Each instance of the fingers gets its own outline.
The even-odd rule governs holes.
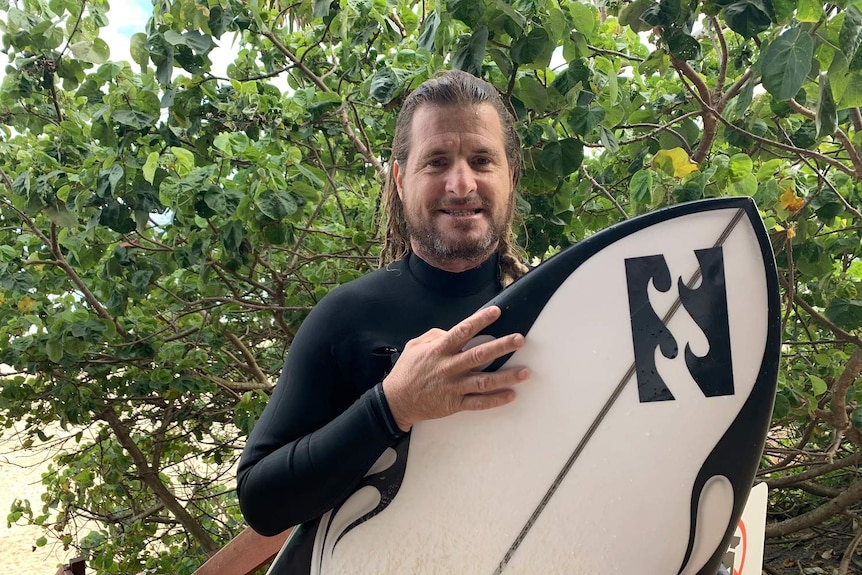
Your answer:
[[[491,306],[479,310],[453,327],[440,342],[445,346],[446,350],[451,353],[457,353],[475,336],[483,329],[489,326],[500,317],[501,311],[499,307],[495,306]]]
[[[465,378],[459,391],[465,396],[476,394],[491,394],[503,391],[512,386],[529,379],[530,373],[527,368],[520,367],[493,372],[485,372],[477,373]]]
[[[455,357],[454,368],[460,371],[468,371],[485,366],[498,358],[515,351],[524,346],[525,340],[521,334],[511,334],[509,335],[480,344],[465,350]]]
[[[463,349],[480,332],[500,317],[502,311],[494,305],[478,311],[448,331],[433,329],[409,341],[392,370],[383,380],[383,390],[393,416],[400,429],[407,431],[415,422],[443,417],[462,410],[485,410],[504,405],[515,399],[515,393],[509,388],[529,378],[529,371],[525,368],[513,368],[491,372],[479,372],[475,369],[524,346],[525,340],[521,334],[512,334],[481,343],[468,349]]]
[[[491,409],[505,405],[512,402],[515,398],[515,391],[508,389],[504,389],[493,393],[483,394],[472,394],[464,396],[461,401],[460,407],[460,411],[475,411]]]

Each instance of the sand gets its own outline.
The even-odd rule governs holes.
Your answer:
[[[47,452],[38,448],[32,449],[22,449],[16,440],[8,439],[0,439],[0,555],[5,572],[24,575],[54,575],[61,564],[69,561],[75,553],[74,549],[63,550],[62,545],[49,537],[48,544],[43,547],[35,547],[35,541],[45,533],[41,527],[17,524],[7,527],[7,518],[14,499],[29,499],[32,508],[37,514],[41,508],[41,473],[47,469]]]

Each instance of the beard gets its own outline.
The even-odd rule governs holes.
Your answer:
[[[479,263],[489,256],[507,233],[513,217],[514,201],[510,198],[502,217],[489,209],[487,201],[483,199],[479,202],[486,217],[487,229],[479,236],[472,232],[473,222],[465,222],[460,226],[456,224],[456,231],[464,232],[449,238],[436,228],[434,218],[423,218],[403,205],[406,230],[411,242],[421,247],[421,251],[443,262],[467,260]],[[461,198],[456,200],[449,200],[433,206],[433,210],[446,209],[456,210],[460,207],[470,205],[475,206],[478,202],[473,198]]]

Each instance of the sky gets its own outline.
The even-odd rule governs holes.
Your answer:
[[[112,0],[110,9],[108,13],[108,26],[100,30],[100,37],[109,45],[111,53],[109,58],[113,61],[125,60],[132,63],[129,51],[130,36],[138,32],[144,32],[146,24],[152,13],[153,6],[151,0]]]

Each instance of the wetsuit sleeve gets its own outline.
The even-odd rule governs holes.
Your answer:
[[[261,417],[249,437],[238,467],[238,493],[241,510],[249,525],[262,535],[272,536],[290,527],[320,516],[349,495],[381,453],[403,435],[394,423],[379,384],[356,398],[339,365],[335,342],[339,336],[335,327],[344,321],[324,299],[306,319],[293,341],[277,386]]]

